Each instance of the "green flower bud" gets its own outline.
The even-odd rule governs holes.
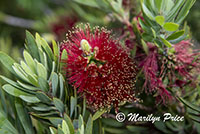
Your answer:
[[[91,47],[87,40],[83,39],[82,39],[80,43],[81,47],[81,49],[85,52],[90,53],[92,48]]]

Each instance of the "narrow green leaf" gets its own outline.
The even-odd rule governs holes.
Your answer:
[[[57,129],[53,127],[48,128],[50,129],[51,134],[57,134]]]
[[[15,105],[17,113],[17,114],[24,129],[26,133],[27,134],[34,134],[34,131],[32,123],[30,117],[28,113],[22,104],[22,101],[20,99],[16,99],[15,101]]]
[[[141,42],[144,50],[147,55],[148,55],[149,50],[147,45],[143,39],[141,39]]]
[[[52,76],[52,82],[51,80],[52,84],[52,92],[53,96],[56,96],[58,85],[58,75],[54,72]]]
[[[165,123],[164,123],[161,121],[157,122],[155,122],[154,125],[156,128],[162,132],[166,133],[170,133],[170,131],[166,128]]]
[[[148,128],[147,127],[135,126],[127,126],[127,129],[132,132],[139,133],[143,132],[148,131]]]
[[[49,121],[56,127],[59,125],[57,124],[61,124],[63,120],[62,118],[54,117],[48,117]]]
[[[7,69],[12,73],[15,75],[16,75],[15,71],[13,70],[12,66],[15,62],[11,57],[6,54],[2,52],[0,52],[0,61],[2,64],[3,65],[7,68],[5,69]]]
[[[90,115],[86,125],[85,134],[92,134],[93,123],[92,116]]]
[[[63,102],[59,99],[54,97],[53,100],[53,102],[55,106],[60,113],[64,113],[64,106]]]
[[[37,46],[42,46],[42,47],[46,53],[48,57],[49,62],[53,63],[52,62],[53,58],[53,53],[50,47],[46,41],[41,37],[40,36],[39,34],[36,34],[36,38],[37,44],[40,44]]]
[[[26,46],[32,57],[36,58],[39,62],[40,60],[39,55],[39,51],[35,40],[32,34],[28,31],[26,31],[26,40],[27,46]]]
[[[44,78],[46,81],[47,79],[47,71],[45,67],[40,63],[37,62],[37,72],[38,76]]]
[[[19,77],[24,81],[29,82],[30,82],[28,78],[28,76],[21,67],[18,63],[14,63],[14,65],[12,67],[15,72],[18,76]]]
[[[178,38],[183,35],[184,35],[185,31],[183,30],[179,30],[181,31],[178,31],[172,34],[168,37],[167,36],[167,40],[174,40]]]
[[[163,38],[161,38],[161,39],[165,45],[169,48],[173,47],[172,46],[172,44]]]
[[[145,0],[141,0],[141,4],[143,11],[149,18],[149,19],[154,20],[154,16],[151,11],[147,8],[143,1]]]
[[[9,120],[5,117],[3,113],[0,112],[0,133],[3,131],[8,133],[6,134],[20,134],[18,132]]]
[[[14,81],[10,79],[0,75],[0,79],[1,78],[8,83],[13,86],[20,89],[21,88],[19,84]]]
[[[182,24],[181,23],[185,18],[188,14],[191,7],[192,7],[196,0],[186,0],[185,4],[184,5],[179,12],[178,16],[176,17],[176,21],[178,24]]]
[[[16,88],[8,84],[5,84],[2,88],[9,94],[16,97],[20,97],[20,95],[27,96],[31,96],[31,95]]]
[[[39,111],[43,112],[47,111],[50,112],[51,110],[55,110],[55,107],[46,105],[44,104],[36,104],[36,106],[32,106],[33,109]]]
[[[24,101],[30,103],[39,103],[40,101],[37,97],[33,96],[28,96],[20,95],[19,97]]]
[[[24,49],[23,55],[26,62],[28,66],[35,75],[36,72],[36,65],[31,55],[25,50]]]
[[[62,122],[62,130],[64,133],[65,134],[71,134],[68,126],[66,122],[65,121],[64,119]]]
[[[75,134],[74,127],[72,122],[70,118],[67,114],[64,114],[64,118],[69,128],[70,132],[70,134]]]
[[[84,134],[84,123],[83,118],[80,114],[79,116],[78,125],[78,129],[80,133],[80,134]]]
[[[85,6],[97,7],[98,8],[99,7],[96,1],[92,0],[72,0],[80,4],[87,5]]]
[[[163,0],[154,0],[156,6],[159,12],[160,12],[162,3]]]
[[[173,21],[174,18],[175,20],[175,18],[178,13],[178,12],[182,6],[184,4],[185,0],[176,0],[174,5],[172,9],[168,14],[167,17],[167,21]],[[158,0],[158,1],[159,1],[160,0]]]
[[[180,97],[177,98],[188,107],[198,112],[200,112],[200,107],[193,104]]]
[[[44,93],[40,91],[38,91],[37,90],[36,95],[39,100],[41,100],[41,102],[46,103],[51,103],[52,99],[49,97]]]
[[[163,27],[166,31],[171,31],[172,32],[178,30],[179,26],[178,24],[171,22],[166,22]]]
[[[67,60],[68,57],[67,52],[65,49],[62,51],[61,60]]]
[[[72,117],[72,115],[76,107],[77,103],[76,97],[75,99],[72,95],[70,101],[71,101],[70,104],[70,117]]]
[[[47,92],[49,91],[49,83],[46,81],[48,80],[46,80],[42,77],[38,77],[38,81],[39,87],[40,87],[42,91]]]
[[[142,35],[142,38],[146,41],[151,42],[155,39],[154,38],[153,36],[149,34],[144,32]]]
[[[60,97],[58,97],[62,100],[64,96],[64,91],[65,93],[64,88],[64,79],[62,75],[63,74],[59,74],[59,80],[60,86],[59,84],[60,88]]]
[[[54,57],[54,61],[56,61],[59,57],[59,48],[56,42],[55,41],[55,40],[52,41],[53,49]]]
[[[103,109],[98,111],[93,115],[92,120],[94,121],[100,117],[100,116],[106,112],[108,111],[105,109]]]

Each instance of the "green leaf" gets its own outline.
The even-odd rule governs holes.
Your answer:
[[[15,71],[13,70],[12,66],[15,62],[11,57],[6,54],[2,52],[0,52],[0,62],[3,63],[1,64],[5,66],[7,70],[8,70],[15,75],[16,75]]]
[[[78,125],[78,129],[80,133],[80,134],[84,134],[84,123],[83,118],[80,114],[79,116]]]
[[[20,97],[20,95],[25,96],[31,96],[31,95],[16,88],[8,84],[5,84],[2,88],[9,94],[16,97]]]
[[[29,103],[35,103],[39,102],[38,98],[32,95],[22,91],[8,84],[5,84],[2,88],[8,93],[13,96],[18,97],[25,101]]]
[[[67,60],[68,57],[67,52],[65,49],[62,51],[61,60]]]
[[[53,53],[50,47],[46,41],[41,37],[40,36],[40,35],[36,33],[36,40],[38,45],[39,43],[39,46],[43,46],[42,47],[47,54],[51,62],[53,59]]]
[[[118,128],[105,128],[105,131],[112,134],[128,134],[131,132],[127,130],[128,129]]]
[[[165,123],[164,123],[161,121],[157,122],[155,122],[154,125],[156,128],[162,132],[166,133],[170,133],[170,131],[166,128]]]
[[[156,6],[158,10],[159,13],[161,8],[162,2],[164,0],[154,0]]]
[[[18,63],[14,63],[14,65],[12,67],[15,72],[18,76],[19,77],[24,81],[25,81],[29,83],[30,83],[29,78],[28,80],[28,76],[21,67]]]
[[[20,95],[19,98],[20,98],[24,101],[30,103],[39,103],[40,101],[37,97],[33,96],[28,96]]]
[[[181,31],[178,31],[174,33],[167,37],[167,40],[174,40],[178,38],[183,35],[184,35],[185,31],[183,30],[179,30]]]
[[[39,55],[39,51],[35,40],[32,34],[28,31],[26,31],[26,40],[27,46],[26,44],[27,49],[30,53],[32,57],[36,58],[39,62],[40,60]]]
[[[56,62],[59,57],[59,48],[56,42],[53,40],[52,42],[54,55],[54,62],[55,60]]]
[[[143,132],[148,131],[148,128],[139,126],[127,126],[127,129],[132,132],[139,133]]]
[[[173,47],[172,46],[172,44],[163,38],[161,38],[161,39],[165,45],[169,48]]]
[[[22,87],[19,88],[24,87],[22,88],[30,90],[34,91],[39,90],[38,88],[27,84],[23,83],[19,81],[16,82]]]
[[[62,130],[60,123],[58,126],[58,134],[65,134]]]
[[[21,88],[19,85],[19,84],[12,80],[0,75],[0,79],[1,78],[8,83],[13,86],[19,89]]]
[[[72,122],[70,118],[67,114],[64,114],[64,118],[69,128],[70,132],[70,134],[74,134],[75,132],[74,131],[74,127]]]
[[[176,17],[176,21],[178,24],[182,24],[181,23],[185,18],[188,14],[191,7],[192,7],[196,0],[186,0],[185,4],[184,5],[179,12],[178,16]]]
[[[143,11],[149,18],[149,19],[154,20],[154,16],[151,11],[147,8],[144,2],[144,0],[141,0],[141,4]]]
[[[34,75],[30,69],[26,64],[24,61],[20,61],[20,64],[23,69],[26,73],[28,73],[32,75]]]
[[[57,134],[57,129],[53,127],[50,127],[50,130],[51,134]]]
[[[64,113],[64,105],[62,101],[61,100],[54,97],[53,100],[53,102],[55,106],[59,112]]]
[[[71,134],[68,126],[66,122],[65,121],[64,119],[62,122],[62,130],[64,133],[65,134]]]
[[[8,133],[6,134],[20,134],[18,132],[12,124],[6,117],[5,115],[4,117],[4,114],[0,112],[0,133],[3,131]]]
[[[166,22],[163,27],[166,31],[171,31],[172,32],[178,30],[179,26],[178,24],[171,22]]]
[[[145,41],[152,42],[154,39],[155,38],[151,35],[147,33],[143,33],[142,36],[142,37]]]
[[[51,110],[55,110],[55,107],[46,105],[44,104],[36,104],[36,106],[32,106],[33,109],[37,111],[46,112],[44,111],[50,112]]]
[[[80,4],[87,5],[85,6],[97,7],[98,8],[99,7],[96,1],[94,0],[72,0]]]
[[[51,80],[52,84],[52,92],[53,96],[56,96],[58,85],[58,75],[54,72],[52,76],[52,82]]]
[[[86,125],[85,134],[92,134],[93,123],[92,116],[90,115]]]
[[[41,102],[49,104],[50,102],[51,104],[52,99],[49,97],[44,93],[40,91],[37,91],[36,94],[37,98],[41,100]]]
[[[180,97],[177,98],[188,107],[198,112],[200,112],[200,107],[193,104]]]
[[[31,70],[32,72],[36,74],[36,65],[31,55],[25,50],[24,49],[23,55],[26,62],[28,66]]]
[[[179,10],[180,10],[185,1],[186,0],[176,0],[174,5],[171,10],[171,12],[170,10],[167,16],[167,21],[173,21],[177,15]]]
[[[17,114],[24,129],[26,133],[27,134],[34,134],[34,131],[32,123],[30,117],[28,113],[22,104],[22,100],[21,102],[20,99],[16,99],[15,101],[15,105],[17,113]]]
[[[144,50],[147,55],[148,55],[149,50],[147,45],[145,41],[142,39],[141,38],[141,42]]]
[[[46,118],[49,119],[49,120],[53,125],[57,127],[58,125],[62,123],[63,119],[62,118],[54,117],[50,117]]]
[[[158,24],[162,26],[164,25],[165,21],[165,20],[164,16],[156,16],[155,19]]]
[[[60,88],[60,97],[58,98],[62,99],[64,95],[64,91],[65,93],[64,88],[64,79],[62,75],[63,74],[59,74],[59,80],[60,86],[59,84]]]
[[[40,87],[42,91],[47,92],[49,91],[49,83],[46,81],[48,80],[46,80],[42,77],[38,77],[38,81],[39,87]]]
[[[72,116],[77,104],[77,102],[76,98],[75,98],[72,96],[71,95],[70,102],[71,100],[70,105],[70,117],[72,117]]]
[[[40,63],[37,62],[37,72],[38,76],[44,78],[46,81],[47,79],[47,71],[45,67]]]
[[[94,121],[100,117],[100,116],[106,112],[108,111],[105,109],[103,109],[98,111],[93,115],[92,120]]]

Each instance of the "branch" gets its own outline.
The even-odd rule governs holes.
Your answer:
[[[0,21],[6,24],[13,26],[25,28],[33,29],[35,21],[33,20],[25,19],[9,15],[5,14],[1,12],[0,13]]]

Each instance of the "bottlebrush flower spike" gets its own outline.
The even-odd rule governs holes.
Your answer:
[[[157,48],[151,44],[149,43],[147,44],[149,48],[149,53],[147,57],[142,61],[141,60],[140,67],[144,68],[143,69],[143,71],[145,76],[145,80],[144,87],[148,93],[153,93],[151,92],[157,93],[157,102],[162,101],[164,104],[166,101],[167,100],[171,100],[172,97],[168,91],[165,87],[165,86],[162,81],[162,79],[158,77],[159,71],[158,58],[159,56],[157,52]]]
[[[200,54],[199,52],[195,52],[192,48],[192,44],[188,41],[182,41],[179,43],[174,45],[175,50],[176,64],[176,68],[175,68],[179,73],[182,76],[186,77],[188,79],[193,80],[193,76],[191,76],[190,71],[190,70],[195,69],[196,69],[197,72],[200,72],[200,60],[199,56],[200,58]]]
[[[68,54],[68,59],[65,61],[67,66],[66,67],[67,76],[70,83],[76,88],[78,88],[78,92],[85,95],[87,104],[95,110],[112,107],[113,105],[116,109],[121,103],[127,102],[136,101],[135,94],[136,70],[137,68],[135,62],[131,59],[126,51],[121,47],[119,43],[111,37],[111,32],[103,28],[99,29],[97,26],[93,31],[89,26],[90,25],[85,25],[85,30],[79,27],[75,28],[67,37],[67,41],[63,42],[61,46],[61,51],[65,49]]]

